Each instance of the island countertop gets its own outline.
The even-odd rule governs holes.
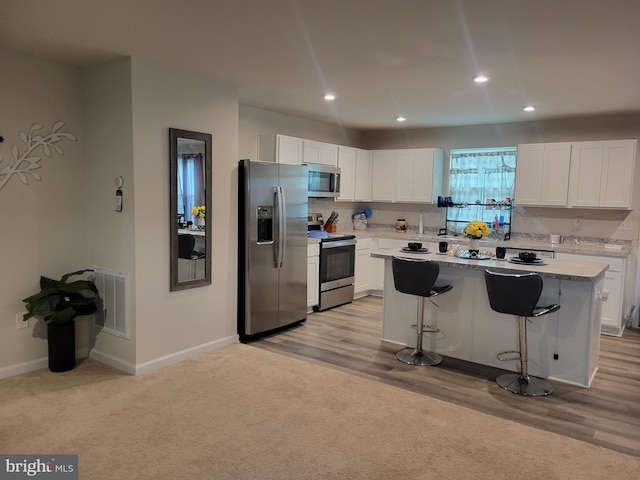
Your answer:
[[[517,323],[514,316],[498,313],[491,308],[487,295],[484,273],[487,269],[509,273],[536,272],[545,280],[538,305],[560,304],[561,308],[552,314],[533,319],[528,326],[529,371],[534,375],[585,387],[589,386],[597,370],[601,322],[601,302],[607,300],[603,288],[608,263],[590,263],[544,258],[545,265],[525,265],[497,259],[473,260],[433,252],[424,254],[402,252],[399,248],[375,249],[370,256],[384,260],[384,271],[382,340],[405,346],[415,346],[415,330],[410,327],[416,323],[417,297],[396,291],[391,259],[395,257],[430,260],[439,264],[438,284],[452,286],[451,290],[439,297],[436,303],[424,302],[424,323],[440,329],[439,333],[427,336],[425,340],[428,349],[446,356],[498,368],[516,371],[518,366],[512,362],[502,362],[497,359],[497,353],[515,348],[518,343]]]
[[[495,246],[503,246],[509,248],[539,250],[550,252],[598,256],[616,258],[625,258],[632,253],[631,241],[607,241],[603,239],[580,239],[577,243],[568,239],[562,243],[553,244],[539,236],[531,236],[515,234],[507,241],[490,238],[480,240],[480,249],[495,250]],[[400,235],[390,228],[370,228],[366,230],[354,230],[347,228],[340,233],[355,234],[357,238],[378,238],[402,240],[408,242],[413,241],[427,243],[437,243],[441,241],[446,241],[453,245],[468,245],[468,239],[458,236],[439,236],[432,232],[421,234],[414,232],[409,232]]]
[[[544,264],[519,264],[513,263],[507,259],[502,260],[494,258],[484,260],[466,259],[447,254],[431,252],[425,254],[409,253],[387,249],[381,249],[371,252],[371,257],[384,259],[394,257],[412,258],[419,260],[430,260],[451,268],[479,270],[489,269],[493,271],[508,273],[526,273],[533,272],[537,273],[542,277],[594,282],[602,278],[609,267],[607,263],[597,263],[581,262],[570,260],[562,260],[551,258],[544,258]]]

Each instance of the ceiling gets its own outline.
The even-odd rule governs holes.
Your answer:
[[[0,5],[0,45],[77,65],[87,65],[125,54],[168,63],[238,85],[240,103],[357,129],[437,127],[522,121],[640,111],[640,0],[69,0],[1,0]],[[480,72],[491,77],[487,84],[474,84],[471,77]],[[338,97],[332,103],[322,99],[327,90]],[[521,108],[531,103],[537,111],[526,113]],[[394,117],[405,116],[408,120],[400,126]]]

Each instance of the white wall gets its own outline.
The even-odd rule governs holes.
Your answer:
[[[149,370],[237,340],[236,329],[236,245],[238,130],[238,103],[234,86],[138,58],[123,58],[82,70],[59,63],[0,49],[0,61],[11,75],[0,76],[0,103],[4,109],[0,121],[0,134],[6,139],[0,146],[4,161],[0,167],[12,164],[11,147],[21,144],[19,131],[27,132],[33,123],[43,124],[43,133],[59,120],[67,122],[64,129],[78,136],[78,142],[61,141],[64,154],[41,160],[41,182],[30,180],[27,186],[14,177],[0,192],[0,265],[0,378],[47,366],[46,325],[32,319],[35,328],[15,329],[15,314],[24,311],[21,299],[37,291],[40,274],[56,277],[70,271],[92,266],[130,274],[131,328],[130,340],[89,329],[87,316],[77,322],[78,349],[131,373]],[[213,135],[213,265],[212,285],[178,292],[169,292],[169,131],[170,127],[207,132]],[[116,175],[124,178],[124,207],[121,213],[114,211]]]
[[[90,228],[85,228],[86,243],[89,247],[90,266],[130,275],[128,298],[135,299],[135,265],[134,258],[135,234],[134,201],[135,183],[133,173],[133,148],[131,62],[129,57],[84,68],[82,77],[85,136],[83,140],[87,170],[83,180],[86,218],[91,220]],[[102,332],[98,333],[92,346],[92,356],[99,358],[107,356],[115,360],[113,364],[130,372],[135,364],[136,340],[136,313],[135,302],[128,302],[129,339]],[[123,179],[123,208],[121,212],[115,212],[115,186],[114,179],[120,175]]]
[[[136,350],[136,364],[140,366],[180,353],[187,355],[194,350],[210,348],[218,343],[236,340],[236,307],[237,233],[236,229],[237,205],[238,110],[236,88],[193,73],[186,75],[182,69],[152,63],[140,58],[132,58],[133,135],[135,228]],[[212,285],[176,292],[169,292],[169,152],[168,129],[173,127],[213,134],[213,211],[206,221],[213,222]]]
[[[278,113],[250,106],[240,105],[239,110],[239,159],[257,159],[257,140],[259,135],[266,134],[282,134],[312,140],[349,146],[358,146],[361,142],[361,133],[353,129],[344,128],[339,126]]]
[[[0,144],[0,153],[3,158],[0,169],[13,165],[12,148],[17,147],[22,154],[27,148],[20,138],[20,132],[27,134],[33,124],[43,125],[40,134],[48,135],[56,121],[65,121],[62,131],[71,132],[79,139],[75,142],[63,140],[56,144],[64,150],[63,156],[54,151],[49,159],[40,147],[33,153],[41,158],[39,170],[41,182],[27,176],[28,185],[23,184],[17,175],[12,177],[0,192],[0,377],[16,374],[36,366],[45,367],[47,357],[46,326],[42,321],[31,319],[29,328],[16,330],[15,314],[25,311],[22,299],[38,291],[39,275],[54,277],[85,267],[88,257],[88,250],[84,240],[84,232],[91,219],[84,208],[82,185],[86,166],[82,145],[84,141],[81,100],[78,94],[80,87],[80,74],[77,68],[0,48],[0,63],[4,70],[0,78],[0,136],[4,136],[4,142]],[[88,343],[87,319],[77,321],[77,347],[86,350]]]

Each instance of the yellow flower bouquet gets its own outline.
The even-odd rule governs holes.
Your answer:
[[[463,236],[467,238],[474,239],[480,239],[484,238],[489,235],[491,231],[485,222],[475,220],[470,222],[469,222],[462,232]]]
[[[205,206],[201,205],[202,206],[197,206],[193,207],[191,214],[195,217],[198,218],[205,218],[205,210],[206,210]]]

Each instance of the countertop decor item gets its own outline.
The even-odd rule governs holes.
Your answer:
[[[462,232],[463,236],[470,239],[469,249],[469,253],[473,256],[477,256],[479,252],[479,240],[489,235],[491,231],[485,222],[474,220],[469,222]]]
[[[192,216],[196,219],[196,224],[200,229],[204,229],[206,225],[205,216],[206,218],[206,208],[203,204],[192,208],[192,213],[191,211]]]
[[[491,259],[491,255],[483,253],[478,252],[474,254],[473,251],[470,250],[466,252],[465,251],[461,251],[457,256],[460,258],[466,259],[485,260]]]
[[[478,240],[487,237],[491,231],[485,222],[474,220],[469,222],[462,232],[463,236],[470,239],[476,239]]]
[[[409,253],[413,253],[424,254],[429,253],[429,250],[426,248],[413,249],[408,247],[402,247],[401,250],[402,252]]]
[[[99,299],[98,289],[93,281],[84,279],[68,282],[69,277],[80,275],[92,270],[80,270],[63,275],[60,280],[56,280],[41,276],[40,281],[40,291],[32,296],[23,299],[27,312],[23,317],[24,322],[34,316],[41,316],[48,326],[49,368],[52,372],[61,372],[70,370],[75,367],[75,330],[74,319],[81,315],[91,315],[97,311]]]
[[[202,218],[204,219],[206,215],[206,208],[204,205],[194,206],[191,213],[196,218]]]
[[[525,263],[532,263],[536,260],[537,256],[535,252],[520,252],[518,256],[519,260],[520,260]]]
[[[530,261],[525,261],[518,257],[510,257],[508,261],[511,263],[527,265],[535,265],[537,266],[542,265],[546,265],[546,262],[541,258],[537,258]]]

